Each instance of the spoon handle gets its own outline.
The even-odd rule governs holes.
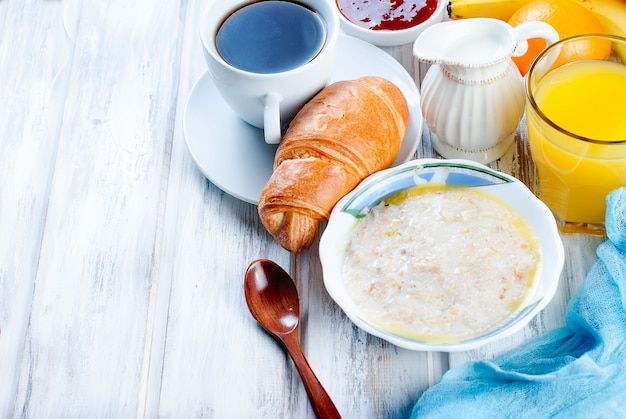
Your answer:
[[[340,419],[341,416],[332,400],[316,376],[303,353],[302,349],[295,334],[284,335],[282,340],[296,367],[300,375],[309,398],[311,404],[317,418],[322,419]]]

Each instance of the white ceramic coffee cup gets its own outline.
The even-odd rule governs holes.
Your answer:
[[[235,11],[246,5],[257,2],[249,0],[236,0],[234,1],[214,1],[205,12],[201,22],[201,39],[208,68],[216,87],[226,102],[239,117],[250,124],[264,130],[265,141],[270,144],[277,144],[282,140],[282,125],[291,120],[303,105],[328,84],[333,74],[338,38],[340,30],[336,12],[330,0],[298,0],[292,2],[307,6],[321,16],[325,27],[325,39],[322,48],[313,59],[299,67],[287,71],[267,74],[245,71],[232,66],[221,57],[216,46],[216,35],[223,21]]]

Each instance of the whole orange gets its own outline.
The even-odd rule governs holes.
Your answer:
[[[541,21],[548,23],[556,30],[561,39],[576,35],[595,33],[605,33],[605,29],[597,17],[588,9],[569,0],[536,0],[523,6],[514,13],[509,20],[510,26],[516,26],[524,22]],[[576,48],[563,48],[554,66],[558,66],[576,59],[605,59],[610,53],[610,43],[599,41],[588,41],[572,44]],[[512,57],[522,75],[525,75],[534,59],[546,46],[545,40],[538,38],[528,39],[528,51],[520,57]]]

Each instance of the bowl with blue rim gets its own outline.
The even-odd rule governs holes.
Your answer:
[[[336,204],[322,235],[319,248],[324,284],[329,294],[354,324],[364,331],[403,348],[414,350],[455,352],[472,349],[517,333],[548,304],[555,294],[564,262],[563,245],[552,213],[523,183],[514,177],[470,160],[418,159],[371,175]]]

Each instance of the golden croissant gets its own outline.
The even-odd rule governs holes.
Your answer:
[[[326,222],[334,205],[367,176],[390,166],[396,158],[409,123],[409,112],[407,102],[401,90],[389,80],[374,75],[353,80],[339,81],[326,87],[306,104],[294,118],[276,152],[273,174],[260,195],[258,211],[263,224],[281,246],[295,254],[308,249],[315,240],[320,222]]]

